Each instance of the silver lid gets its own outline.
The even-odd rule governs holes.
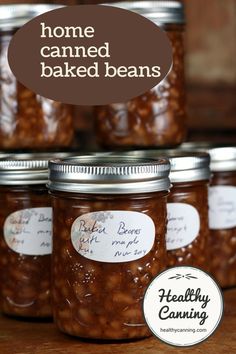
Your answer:
[[[19,28],[29,21],[35,17],[48,11],[63,7],[63,5],[49,4],[11,4],[7,5],[0,5],[0,30],[10,30],[14,28]]]
[[[131,158],[124,156],[105,156],[91,156],[79,157],[75,159],[67,159],[50,161],[49,166],[49,180],[48,187],[52,190],[81,193],[96,194],[130,194],[145,193],[168,190],[170,187],[170,182],[168,177],[170,168],[168,159],[161,159],[157,160],[147,159]]]
[[[6,159],[12,154],[4,152],[0,152],[0,160]]]
[[[195,142],[186,142],[182,144],[178,147],[178,150],[190,151],[194,150],[195,151],[204,151],[206,152],[210,150],[211,149],[219,147],[234,147],[235,145],[235,143],[220,142],[213,142],[201,141],[197,141]]]
[[[211,175],[210,168],[210,157],[208,153],[202,152],[188,152],[172,154],[171,152],[168,154],[171,166],[171,171],[170,176],[171,182],[175,183],[188,182],[192,182],[202,180],[209,180]]]
[[[236,147],[217,147],[219,148],[214,148],[209,150],[208,152],[209,152],[211,158],[211,162],[210,166],[212,171],[214,172],[235,171],[236,171]]]
[[[192,151],[192,149],[196,151],[209,152],[211,161],[210,165],[210,169],[214,172],[221,171],[221,172],[228,171],[232,171],[236,170],[236,148],[235,144],[231,143],[227,143],[221,142],[223,143],[201,142],[189,142],[182,144],[179,148],[182,152],[187,150]]]
[[[138,150],[136,151],[132,151],[125,153],[129,156],[142,157],[157,159],[161,157],[168,158],[171,165],[171,169],[169,177],[172,183],[191,182],[202,180],[206,180],[210,178],[210,170],[209,166],[210,162],[210,157],[208,153],[196,151],[198,152],[192,152],[173,150]]]
[[[53,158],[63,158],[69,156],[76,153],[66,152],[57,152],[55,153],[36,153],[32,154],[28,153],[13,154],[9,156],[4,160],[0,160],[0,185],[25,185],[46,184],[48,180],[48,161]]]
[[[184,4],[178,1],[126,1],[122,2],[117,2],[104,5],[114,6],[135,12],[146,17],[147,18],[158,24],[181,24],[185,23]]]

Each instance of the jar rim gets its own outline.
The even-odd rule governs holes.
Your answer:
[[[64,7],[63,5],[57,4],[25,4],[8,4],[0,5],[0,30],[5,31],[11,30],[15,28],[19,28],[32,19],[37,16],[49,11]]]
[[[134,2],[124,1],[105,4],[101,5],[113,6],[132,11],[144,16],[158,24],[185,24],[184,6],[181,2],[174,0],[171,1],[132,1]],[[0,5],[0,30],[6,31],[22,27],[26,23],[35,17],[49,11],[61,8],[65,6],[61,4],[25,4],[8,4]]]
[[[210,157],[210,168],[212,172],[236,171],[236,148],[235,144],[225,142],[217,143],[203,142],[189,142],[182,144],[179,148],[180,151],[192,151],[205,152],[209,153]]]
[[[211,169],[213,172],[236,171],[236,147],[230,146],[226,146],[224,147],[217,147],[213,148],[208,151],[210,155],[211,159],[211,163],[210,165]]]
[[[68,152],[53,152],[51,153],[21,153],[9,154],[6,159],[0,159],[0,185],[14,185],[37,184],[46,184],[48,180],[48,163],[50,159],[55,158],[60,158],[72,156],[76,153]]]
[[[145,1],[122,1],[110,3],[108,4],[104,3],[103,5],[115,6],[121,8],[135,12],[147,18],[157,24],[184,24],[185,22],[184,4],[180,2],[175,0],[167,1]]]
[[[211,174],[209,164],[210,166],[210,156],[207,152],[193,151],[171,150],[136,150],[125,152],[130,156],[142,157],[158,159],[156,158],[168,158],[170,162],[170,173],[169,177],[171,182],[173,183],[190,182],[202,180],[208,180]]]
[[[145,193],[169,190],[170,186],[169,175],[170,167],[168,159],[161,159],[157,160],[140,158],[131,158],[124,155],[106,155],[82,156],[75,158],[51,160],[49,163],[49,181],[48,186],[50,190],[55,190],[67,192],[72,192],[94,194],[130,194]]]

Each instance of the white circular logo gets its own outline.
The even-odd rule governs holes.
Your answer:
[[[175,346],[191,346],[199,343],[205,340],[215,331],[219,324],[223,314],[223,298],[221,290],[211,276],[199,269],[192,267],[185,266],[171,268],[163,272],[153,280],[147,289],[144,298],[143,306],[144,316],[148,326],[155,336],[166,343]]]

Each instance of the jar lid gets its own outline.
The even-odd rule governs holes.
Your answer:
[[[216,172],[232,171],[236,170],[236,148],[235,144],[231,143],[227,143],[221,142],[223,143],[201,142],[187,142],[180,145],[179,149],[182,151],[190,150],[188,151],[196,150],[194,151],[208,152],[210,155],[210,161],[211,159],[210,167],[211,171]]]
[[[169,178],[172,183],[191,182],[201,180],[205,180],[210,178],[210,170],[209,166],[210,162],[210,158],[209,154],[205,152],[193,151],[189,152],[185,151],[173,150],[139,150],[135,151],[131,151],[126,153],[128,156],[143,157],[157,159],[161,157],[168,158],[170,162],[171,168]]]
[[[9,153],[0,151],[0,160],[6,159],[12,154]]]
[[[178,146],[178,150],[190,151],[194,150],[195,151],[204,151],[206,152],[210,150],[211,149],[221,147],[234,147],[235,145],[235,143],[229,143],[224,141],[220,142],[199,141],[194,141],[196,142],[185,142]]]
[[[146,17],[155,23],[160,24],[181,24],[185,23],[184,6],[182,2],[178,1],[125,1],[121,2],[117,2],[103,5],[107,5],[114,6],[135,12]]]
[[[210,165],[211,169],[213,172],[236,171],[236,147],[232,147],[228,146],[229,147],[220,147],[211,149],[208,151],[210,155],[211,159],[211,163]]]
[[[9,156],[4,160],[0,160],[0,185],[25,185],[46,184],[48,180],[48,161],[53,158],[63,158],[69,156],[75,155],[75,153],[67,152],[57,152],[55,153],[33,153],[35,154],[25,153],[13,154]]]
[[[124,156],[105,156],[83,156],[73,159],[55,160],[49,162],[49,180],[48,187],[52,190],[81,193],[96,194],[129,194],[146,193],[158,191],[164,191],[170,189],[170,182],[168,177],[170,168],[168,159],[162,159],[156,160],[148,159],[132,158]]]
[[[48,11],[63,7],[63,5],[49,4],[10,4],[8,5],[0,5],[0,29],[5,31],[10,30],[15,28],[19,28],[29,21],[35,17]]]
[[[169,152],[168,155],[170,161],[171,167],[171,171],[170,176],[171,182],[175,183],[188,182],[192,182],[202,180],[209,180],[211,175],[210,168],[210,157],[208,153],[202,152],[196,152]]]

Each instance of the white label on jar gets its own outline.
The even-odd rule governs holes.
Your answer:
[[[172,250],[181,248],[186,246],[192,243],[199,233],[200,227],[200,219],[199,214],[195,207],[191,205],[184,203],[167,203],[167,219],[168,219],[166,240],[167,250]]]
[[[228,229],[236,227],[236,187],[232,186],[213,186],[209,188],[209,225],[210,229]]]
[[[73,246],[79,254],[91,260],[116,263],[117,262],[124,262],[136,260],[145,256],[152,249],[155,238],[155,226],[153,220],[145,214],[132,211],[100,211],[85,214],[78,217],[73,223],[71,231],[71,238]]]
[[[4,226],[4,237],[6,242],[10,249],[18,253],[28,255],[34,255],[34,256],[51,254],[52,250],[52,207],[43,207],[41,208],[33,208],[20,210],[13,213],[9,215],[5,221]]]

